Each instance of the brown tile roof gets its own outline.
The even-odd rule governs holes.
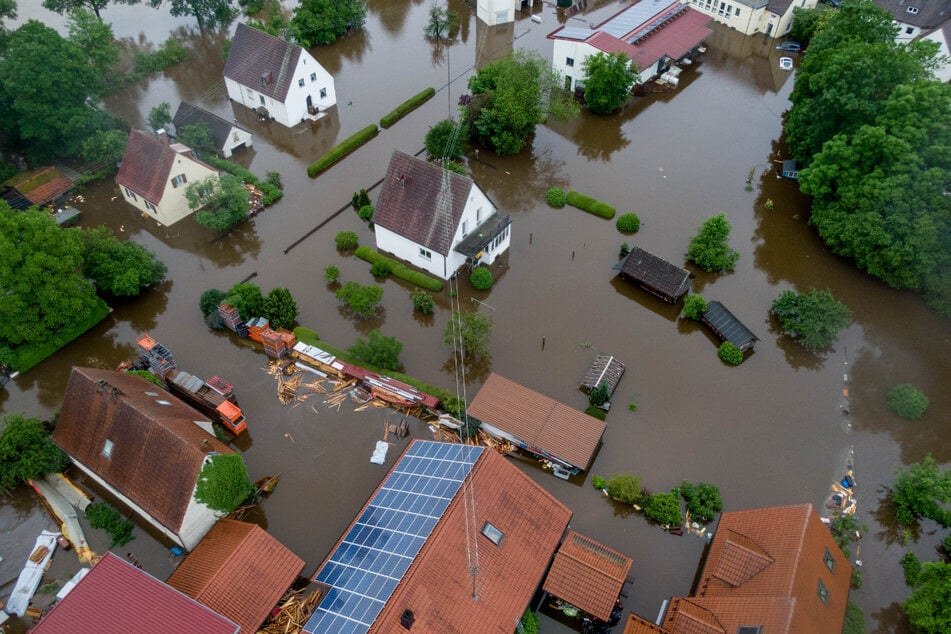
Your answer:
[[[167,528],[176,531],[180,528],[206,454],[211,452],[234,453],[231,449],[194,424],[194,420],[208,420],[205,416],[141,377],[108,370],[74,367],[69,378],[62,409],[51,439],[75,460],[85,465]],[[110,458],[103,455],[106,439],[113,442]]]
[[[566,601],[599,619],[608,622],[632,564],[632,559],[572,530],[565,538],[558,551],[542,589]]]
[[[223,70],[224,76],[280,102],[284,103],[300,57],[303,51],[301,47],[242,23],[238,23]],[[266,74],[270,79],[266,84],[262,79]]]
[[[631,613],[622,634],[667,634],[667,630],[660,627],[638,615]]]
[[[127,188],[154,204],[158,204],[163,196],[177,153],[166,143],[142,131],[134,129],[130,131],[128,141],[116,179],[117,184]]]
[[[697,604],[690,598],[676,598],[671,601],[665,620],[666,628],[678,634],[727,634],[727,631],[717,618],[712,612]]]
[[[475,183],[470,179],[399,151],[394,150],[375,209],[373,219],[374,223],[444,256],[449,255],[452,239],[461,220],[471,190]],[[441,196],[444,175],[448,177],[451,200]]]
[[[531,448],[539,449],[539,453],[556,457],[582,469],[588,468],[599,445],[605,428],[605,423],[601,421],[501,376],[492,372],[467,410],[471,415],[522,440]]]
[[[32,204],[40,206],[66,193],[74,187],[74,183],[52,166],[48,166],[19,174],[7,180],[4,184],[14,188]]]
[[[637,246],[632,246],[629,254],[619,263],[613,267],[629,278],[670,302],[674,302],[689,290],[690,282],[690,272],[683,268],[673,264]]]
[[[167,580],[169,585],[239,624],[242,632],[255,632],[302,570],[305,562],[257,525],[228,519],[218,521],[197,546],[182,562]]]
[[[473,467],[470,486],[460,490],[369,631],[406,634],[399,622],[404,609],[412,610],[415,617],[413,631],[424,632],[488,634],[494,632],[511,634],[541,581],[571,517],[570,510],[498,453],[486,449]],[[498,546],[473,530],[480,531],[488,521],[505,535]],[[478,599],[473,599],[473,580],[469,573],[470,565],[479,566],[474,588]],[[469,496],[470,505],[463,504],[464,493]],[[470,564],[468,552],[478,555]]]

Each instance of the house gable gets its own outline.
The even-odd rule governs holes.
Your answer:
[[[128,141],[116,179],[117,184],[131,191],[156,205],[161,202],[176,158],[176,152],[166,143],[140,130],[132,129],[129,135]]]
[[[279,102],[285,101],[301,56],[305,55],[314,59],[299,46],[242,23],[238,23],[223,71],[224,77],[235,81]]]

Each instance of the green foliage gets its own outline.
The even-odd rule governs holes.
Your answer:
[[[247,499],[255,491],[254,486],[249,479],[244,461],[240,454],[218,454],[210,457],[201,470],[194,495],[196,500],[212,509],[226,514],[231,512]]]
[[[641,477],[628,473],[619,473],[609,477],[605,486],[609,496],[622,502],[629,504],[640,504],[643,500],[643,490],[641,486]]]
[[[441,163],[443,168],[454,173],[458,174],[462,176],[469,176],[466,167],[461,163],[456,161],[448,160],[442,160]]]
[[[912,385],[907,384],[897,384],[890,389],[887,398],[887,404],[889,408],[900,417],[911,420],[918,420],[923,416],[929,405],[929,400],[925,394],[919,389]]]
[[[613,53],[600,52],[586,58],[582,65],[582,71],[585,75],[584,84],[584,93],[585,101],[589,109],[596,114],[608,114],[620,108],[628,99],[638,75],[636,65],[623,52]]]
[[[428,274],[411,268],[401,262],[380,254],[369,247],[364,246],[356,249],[354,253],[359,258],[372,264],[378,261],[385,262],[391,274],[398,278],[430,291],[437,292],[441,291],[444,285],[443,281]]]
[[[210,129],[205,122],[202,121],[197,123],[183,126],[177,130],[177,136],[179,141],[199,154],[203,156],[216,153],[217,148]]]
[[[272,183],[268,182],[264,182],[260,186],[262,193],[262,197],[261,202],[265,207],[273,205],[275,203],[283,197],[284,193],[281,189]]]
[[[366,19],[367,7],[365,0],[302,0],[294,10],[294,15],[291,22],[297,33],[298,42],[307,49],[317,45],[326,45],[334,42],[337,38],[362,27]]]
[[[74,321],[60,330],[50,339],[17,346],[12,350],[0,344],[0,356],[5,364],[23,373],[53,354],[61,348],[84,333],[107,317],[111,310],[105,302],[96,297],[93,307],[89,314],[82,318]]]
[[[422,313],[425,315],[430,315],[434,313],[435,309],[435,302],[433,297],[425,291],[417,288],[411,293],[411,299],[413,304],[414,310]]]
[[[603,490],[607,485],[607,480],[602,477],[598,476],[592,476],[592,486],[599,490]]]
[[[379,126],[385,129],[390,127],[411,112],[419,107],[435,95],[435,89],[432,87],[428,87],[401,104],[395,109],[381,118]]]
[[[489,317],[481,313],[475,312],[462,313],[454,310],[446,325],[443,337],[444,344],[453,349],[460,346],[468,357],[484,357],[488,355],[489,345],[493,324]]]
[[[195,17],[201,30],[206,28],[213,29],[228,25],[236,16],[238,12],[231,4],[231,0],[169,0],[169,10],[171,15],[175,17],[190,16]],[[153,8],[159,8],[166,0],[147,0]]]
[[[519,632],[526,634],[537,634],[540,630],[540,620],[537,614],[528,608],[527,607],[520,622]]]
[[[917,580],[917,585],[911,595],[902,605],[914,631],[929,634],[938,634],[951,631],[951,564],[946,563],[925,562]]]
[[[54,582],[46,583],[41,585],[37,588],[36,592],[40,594],[54,594],[60,589],[61,585],[58,581],[52,581]]]
[[[425,37],[435,40],[445,39],[450,40],[455,34],[459,26],[460,18],[458,12],[447,9],[434,3],[430,6],[429,13],[429,21],[424,28]]]
[[[263,206],[269,206],[278,201],[283,195],[281,188],[281,177],[278,171],[267,171],[266,180],[262,181],[250,171],[238,164],[216,156],[208,153],[202,160],[237,177],[244,183],[252,184],[262,190],[262,202]]]
[[[832,16],[831,8],[827,5],[820,4],[813,8],[794,7],[793,12],[793,23],[789,35],[790,39],[800,43],[804,49],[808,46],[815,34],[825,27]]]
[[[619,216],[616,222],[616,226],[619,231],[630,233],[637,232],[640,227],[640,218],[636,213],[630,212]]]
[[[834,298],[830,291],[813,289],[808,293],[799,293],[789,290],[784,291],[772,304],[770,312],[777,317],[785,334],[795,339],[808,349],[815,351],[827,347],[838,338],[839,332],[851,323],[851,311],[842,303]]]
[[[377,135],[379,131],[376,125],[371,124],[352,135],[346,139],[319,158],[307,168],[307,172],[310,177],[315,177],[366,143]]]
[[[922,570],[922,566],[921,562],[914,552],[908,551],[902,557],[900,561],[903,571],[906,584],[913,587],[917,585],[919,576]]]
[[[567,201],[567,197],[566,193],[562,188],[552,187],[547,190],[545,199],[548,204],[554,207],[559,208],[564,207]]]
[[[465,399],[454,396],[443,399],[441,404],[444,411],[456,418],[461,420],[465,416],[466,403]]]
[[[853,566],[850,579],[850,587],[853,589],[859,589],[863,584],[862,568],[857,566]]]
[[[352,197],[352,205],[355,211],[359,211],[363,207],[371,204],[370,197],[365,189],[361,188],[359,192],[355,192]]]
[[[163,386],[162,381],[157,377],[147,370],[138,370],[132,369],[125,372],[128,374],[138,376],[158,386]]]
[[[850,601],[848,601],[842,633],[843,634],[866,634],[864,614],[860,608]]]
[[[200,297],[199,307],[204,317],[217,311],[218,306],[227,298],[227,293],[219,289],[212,288],[204,291]]]
[[[98,289],[112,296],[136,296],[144,289],[163,280],[167,272],[167,268],[153,253],[137,243],[129,241],[120,242],[108,227],[102,226],[97,228],[81,230],[80,234],[84,243],[83,274],[94,281]]]
[[[833,516],[830,521],[829,528],[834,540],[847,558],[851,556],[849,547],[853,541],[857,540],[860,534],[858,522],[853,514],[841,513]]]
[[[371,266],[371,274],[375,277],[387,277],[390,273],[389,267],[386,261],[378,260],[373,262]]]
[[[39,477],[47,473],[62,471],[70,462],[65,453],[52,443],[49,433],[38,418],[26,418],[20,414],[8,414],[3,417],[3,428],[0,432],[0,488],[11,489],[22,482]]]
[[[368,222],[372,222],[373,215],[375,210],[373,205],[365,205],[360,208],[358,212],[359,217],[363,220]]]
[[[452,119],[444,119],[430,128],[425,137],[425,145],[428,155],[432,158],[456,160],[462,158],[463,150],[464,134],[457,129],[463,124],[458,123]]]
[[[368,339],[358,338],[356,344],[348,348],[348,353],[359,360],[387,370],[399,370],[401,366],[399,359],[403,344],[393,337],[383,335],[379,329],[373,329],[368,334]]]
[[[275,329],[280,328],[291,328],[299,312],[298,307],[291,294],[288,288],[278,287],[271,290],[266,297],[262,298],[260,315],[268,319],[271,327]]]
[[[899,468],[896,472],[896,479],[892,489],[892,500],[896,507],[896,517],[902,524],[911,525],[920,517],[931,518],[946,527],[951,525],[951,514],[942,507],[951,501],[951,471],[941,471],[930,454],[921,462],[912,464],[908,469]]]
[[[336,283],[339,278],[341,273],[339,268],[333,265],[330,265],[325,268],[324,273],[324,277],[326,282],[330,284]]]
[[[602,406],[609,400],[610,396],[609,388],[606,382],[602,381],[588,393],[588,400],[589,404],[598,407]]]
[[[727,243],[732,227],[723,212],[706,220],[701,227],[697,235],[692,238],[687,253],[687,259],[693,262],[703,270],[709,272],[733,271],[740,254],[729,247]]]
[[[204,226],[223,232],[228,231],[242,222],[247,218],[250,208],[247,192],[238,178],[229,174],[213,176],[186,185],[185,194],[190,209],[197,210],[196,221]]]
[[[694,520],[703,523],[710,523],[723,508],[720,490],[715,485],[702,482],[695,485],[685,479],[679,488],[680,495],[686,503],[687,509]]]
[[[630,253],[631,249],[630,250],[630,246],[627,242],[623,242],[620,247],[620,252],[621,256],[625,256]]]
[[[115,169],[124,152],[128,138],[128,133],[120,129],[112,129],[108,130],[99,130],[82,141],[80,153],[81,158],[88,163],[99,165],[108,165],[110,169]]]
[[[336,296],[338,300],[346,304],[349,309],[358,317],[364,319],[368,319],[373,316],[377,309],[382,298],[383,292],[383,288],[378,286],[372,285],[363,286],[354,282],[347,282],[343,287],[336,291]]]
[[[355,231],[341,231],[336,234],[335,239],[336,248],[342,251],[348,251],[356,249],[359,245],[359,238]]]
[[[708,309],[708,305],[706,300],[702,295],[696,294],[690,294],[684,299],[683,306],[682,315],[686,318],[694,320],[699,320]]]
[[[139,80],[151,74],[156,73],[185,60],[188,56],[188,51],[177,41],[170,38],[161,45],[158,50],[153,52],[145,51],[135,51],[134,56],[133,71],[123,78],[127,83]]]
[[[163,129],[167,130],[167,126],[172,123],[171,107],[169,102],[163,102],[149,110],[148,122],[151,129],[156,132]]]
[[[133,540],[134,523],[124,517],[114,508],[104,502],[90,504],[85,510],[85,516],[93,528],[103,530],[111,536],[110,548],[122,546]]]
[[[233,285],[229,290],[225,302],[235,308],[238,312],[242,320],[246,321],[256,317],[262,316],[262,311],[264,302],[264,298],[260,289],[257,285],[249,283],[240,283]]]
[[[283,189],[282,181],[282,177],[279,171],[273,170],[269,170],[265,172],[265,183],[270,184],[279,189]]]
[[[477,266],[472,272],[470,276],[470,281],[476,290],[488,290],[493,285],[493,276],[491,271],[488,267],[482,266]]]
[[[718,357],[725,362],[735,366],[741,364],[744,358],[744,354],[742,350],[729,341],[724,341],[718,348]]]
[[[609,220],[613,218],[615,214],[615,208],[612,206],[584,194],[574,191],[568,191],[566,199],[566,203],[569,205]]]
[[[597,406],[593,405],[589,405],[585,410],[585,414],[602,421],[606,419],[607,414],[604,410]]]
[[[650,519],[662,524],[672,526],[683,525],[683,516],[680,497],[676,492],[652,494],[643,506],[643,512]]]

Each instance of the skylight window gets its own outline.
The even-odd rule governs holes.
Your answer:
[[[908,14],[916,15],[919,13],[919,9],[917,7],[909,6],[906,10]]]
[[[500,544],[504,537],[504,535],[500,530],[487,521],[480,532],[496,545],[500,545]]]
[[[106,439],[104,445],[102,452],[102,454],[106,459],[111,458],[111,456],[114,445],[113,441]]]

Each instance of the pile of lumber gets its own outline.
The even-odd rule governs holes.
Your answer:
[[[258,632],[258,634],[299,634],[302,630],[308,619],[320,602],[324,592],[320,588],[313,590],[305,599],[301,591],[296,592],[286,599],[276,615],[271,618]]]
[[[285,379],[282,374],[278,374],[278,397],[283,405],[287,405],[291,401],[296,399],[297,395],[297,391],[302,381],[303,377],[302,373],[296,373]]]

